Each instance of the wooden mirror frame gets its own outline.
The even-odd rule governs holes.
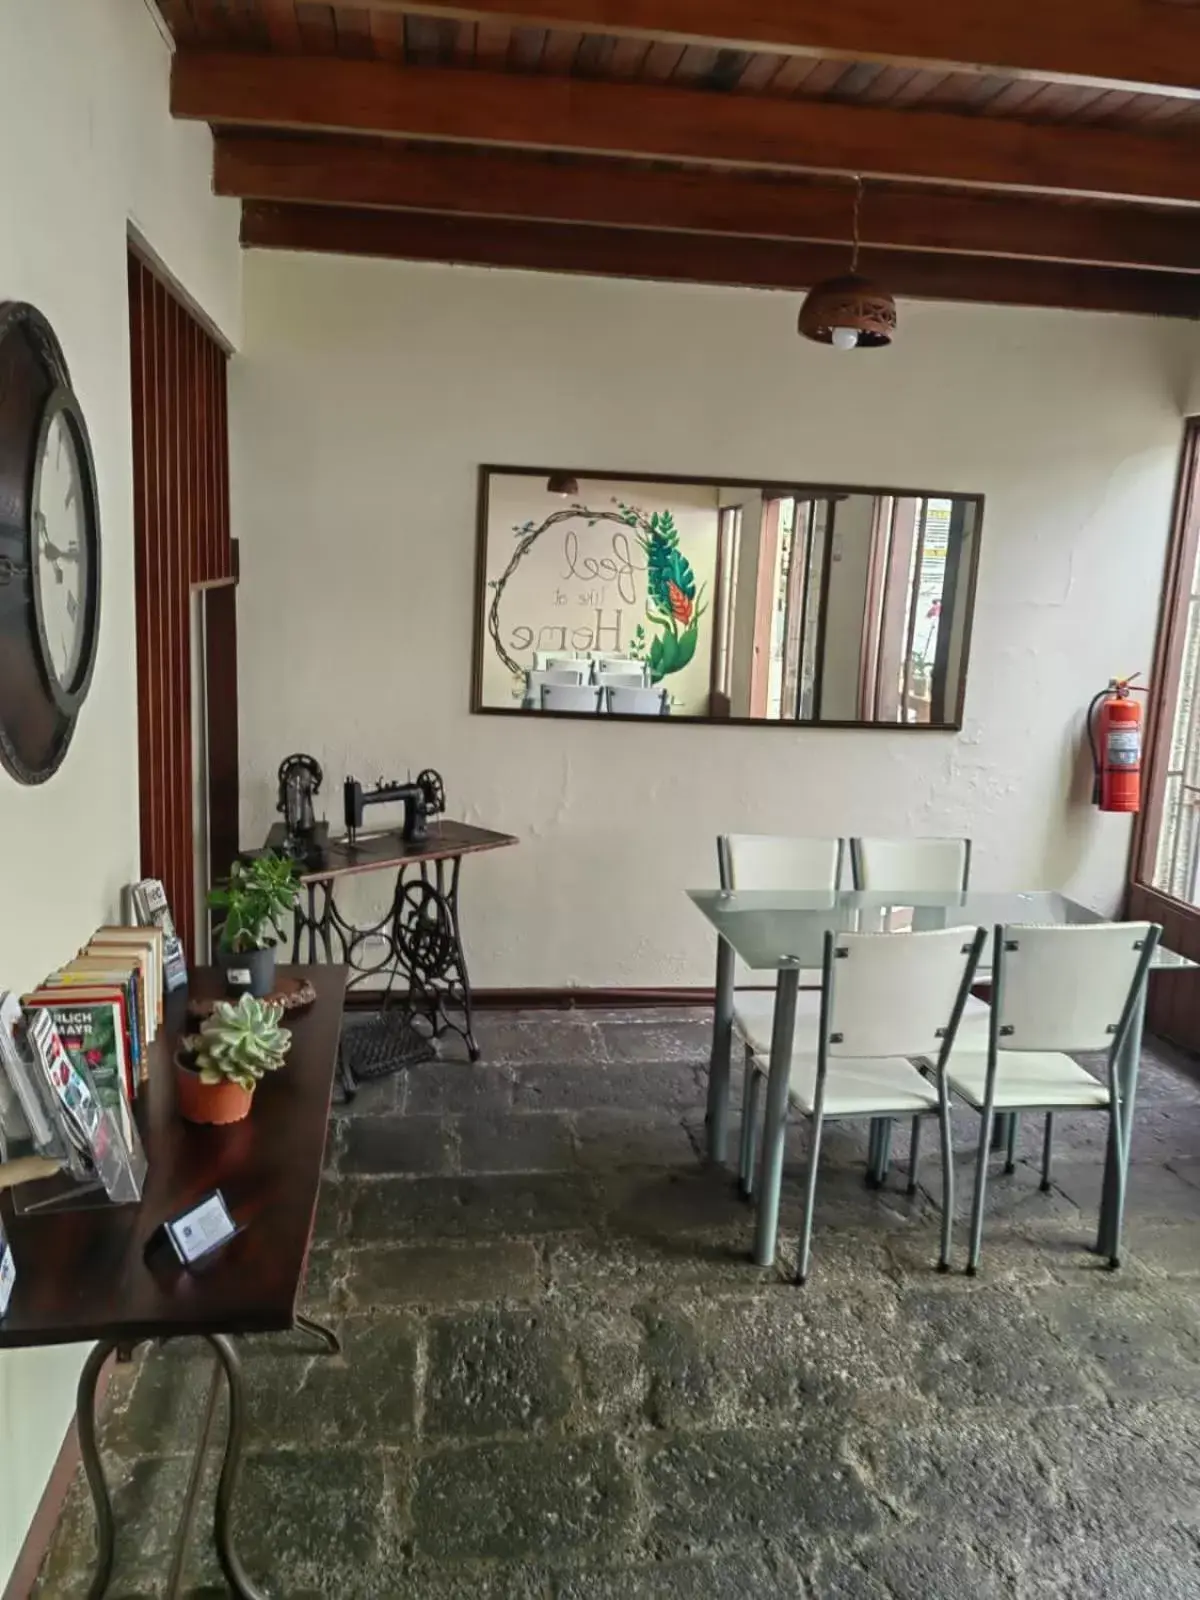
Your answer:
[[[488,633],[488,581],[487,577],[489,481],[494,476],[581,480],[744,489],[772,496],[800,498],[860,496],[951,500],[975,506],[974,536],[963,599],[967,608],[963,637],[961,667],[954,702],[947,719],[936,723],[840,719],[810,720],[757,717],[674,714],[659,719],[666,724],[714,727],[736,726],[790,730],[796,732],[836,729],[935,734],[961,732],[972,641],[985,502],[984,494],[941,489],[805,482],[776,478],[752,478],[604,470],[571,467],[486,463],[478,467],[474,617],[470,713],[475,714],[528,718],[529,712],[522,707],[483,704],[484,651]],[[647,717],[570,711],[538,711],[540,718],[645,724]]]

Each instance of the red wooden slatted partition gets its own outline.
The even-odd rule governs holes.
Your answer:
[[[135,564],[141,848],[141,874],[163,880],[181,938],[190,951],[195,923],[191,685],[191,588],[235,580],[234,556],[230,536],[225,351],[151,267],[130,251],[129,272],[133,414]]]

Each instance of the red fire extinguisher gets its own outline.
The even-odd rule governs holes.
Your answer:
[[[1111,680],[1107,687],[1094,696],[1089,707],[1087,721],[1094,771],[1093,803],[1103,811],[1130,813],[1140,810],[1142,709],[1132,694],[1145,691],[1133,688],[1133,678]]]

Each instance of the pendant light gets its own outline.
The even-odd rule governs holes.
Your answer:
[[[801,335],[813,341],[832,345],[837,349],[872,348],[890,345],[895,333],[897,317],[894,297],[857,273],[860,244],[860,213],[864,185],[860,175],[856,180],[853,214],[853,246],[849,273],[823,280],[809,291],[799,311],[798,328]]]
[[[546,486],[546,491],[551,494],[567,498],[577,497],[579,493],[579,487],[576,478],[568,473],[557,470],[549,475]]]

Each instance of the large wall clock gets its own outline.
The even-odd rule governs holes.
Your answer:
[[[98,641],[100,590],[100,527],[95,473],[87,429],[60,346],[47,320],[30,304],[0,301],[0,763],[22,783],[40,783],[53,774],[64,757],[91,680]]]

